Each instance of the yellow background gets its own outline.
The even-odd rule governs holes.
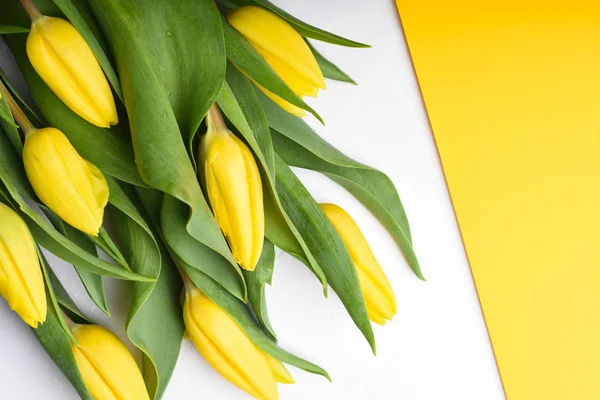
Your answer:
[[[506,393],[510,400],[600,400],[600,1],[541,1],[397,0],[403,26],[435,137]]]

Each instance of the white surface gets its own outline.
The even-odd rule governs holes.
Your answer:
[[[318,48],[358,82],[358,87],[329,81],[327,91],[312,103],[327,122],[326,128],[313,124],[325,138],[350,156],[385,171],[397,186],[411,222],[415,247],[428,282],[421,282],[411,272],[389,235],[357,201],[334,183],[315,173],[297,171],[318,201],[336,202],[350,212],[358,222],[390,279],[398,298],[399,309],[395,320],[383,328],[375,326],[378,355],[374,356],[333,292],[328,300],[323,298],[320,286],[308,269],[288,255],[279,252],[273,284],[267,292],[270,315],[283,347],[321,365],[330,373],[334,383],[290,367],[297,384],[279,387],[282,400],[325,399],[492,400],[504,397],[440,166],[394,5],[392,0],[278,0],[278,4],[293,14],[320,27],[372,45],[372,49],[349,49],[318,43]],[[67,400],[78,398],[69,383],[46,355],[30,330],[0,300],[0,379],[3,399]],[[183,346],[178,365],[164,399],[248,399],[247,395],[228,383],[209,367],[187,341]],[[108,319],[92,305],[71,267],[52,257],[58,274],[78,305],[94,319],[125,337],[123,326],[128,306],[125,283],[111,281],[107,287],[114,319]]]

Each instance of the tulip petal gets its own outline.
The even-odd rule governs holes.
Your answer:
[[[6,300],[11,308],[29,325],[35,328],[46,320],[47,307],[44,280],[41,269],[35,243],[24,221],[9,207],[0,202],[0,219],[2,223],[0,227],[0,293]]]
[[[86,385],[95,399],[110,399],[121,400],[134,399],[144,400],[149,398],[141,373],[133,357],[125,345],[110,331],[100,326],[94,325],[78,325],[73,328],[73,333],[78,343],[72,345],[73,350],[77,364]]]
[[[107,81],[99,64],[93,53],[79,32],[65,19],[44,16],[33,22],[27,42],[27,53],[33,67],[43,80],[62,101],[76,113],[89,122],[100,127],[107,127],[118,122],[118,118],[113,96]]]
[[[214,131],[210,130],[203,139],[201,152],[204,159],[205,177],[209,200],[218,223],[229,243],[234,257],[241,267],[247,270],[253,270],[259,258],[264,238],[264,215],[261,183],[258,169],[251,153],[245,144],[228,131]]]
[[[186,299],[184,305],[184,319],[188,333],[197,349],[220,374],[232,383],[258,399],[274,400],[278,398],[276,381],[265,356],[245,335],[233,319],[208,298],[196,287],[186,290]]]
[[[252,253],[249,264],[250,270],[254,270],[261,255],[264,241],[265,229],[265,225],[262,183],[259,170],[254,157],[252,153],[245,143],[235,136],[233,136],[234,140],[238,143],[244,160],[247,177],[246,177],[249,193],[252,223]]]
[[[267,61],[277,59],[286,64],[288,68],[295,71],[307,81],[320,88],[325,88],[324,78],[314,56],[300,34],[287,22],[276,14],[259,7],[248,6],[240,8],[228,15],[228,20],[255,48]],[[283,80],[288,82],[286,76],[280,74]]]
[[[101,172],[95,168],[91,169],[89,163],[82,159],[63,133],[53,128],[43,128],[35,131],[27,135],[23,153],[23,157],[26,173],[37,196],[54,212],[70,225],[93,236],[97,235],[102,222],[103,212],[108,200],[108,186]]]
[[[396,298],[390,283],[388,279],[373,253],[357,224],[347,212],[335,204],[321,204],[320,206],[328,217],[346,245],[357,270],[361,288],[370,319],[379,324],[384,324],[386,319],[390,320],[396,312]]]

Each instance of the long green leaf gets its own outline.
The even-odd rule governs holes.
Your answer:
[[[226,82],[217,101],[225,115],[247,142],[257,158],[263,184],[265,211],[266,237],[278,247],[301,260],[312,270],[323,285],[325,295],[327,288],[326,279],[318,263],[312,255],[304,240],[286,213],[278,199],[275,180],[274,167],[270,163],[274,162],[272,144],[269,132],[265,126],[265,117],[260,104],[255,95],[251,84],[241,73],[234,68],[228,68]]]
[[[183,335],[183,327],[179,297],[181,290],[181,282],[169,259],[165,249],[155,239],[155,235],[141,213],[142,206],[133,190],[116,182],[110,182],[111,194],[109,210],[115,229],[115,234],[126,258],[134,271],[146,275],[158,277],[156,283],[135,283],[131,308],[127,325],[127,332],[130,339],[142,352],[142,372],[151,398],[161,398],[173,372],[179,352]]]
[[[10,25],[1,24],[0,27],[0,34],[2,35],[18,33],[25,33],[29,32],[29,29],[25,27]]]
[[[184,204],[166,196],[165,195],[162,211],[162,230],[165,240],[170,248],[182,259],[189,265],[205,273],[240,300],[246,301],[247,294],[241,269],[237,264],[233,265],[220,255],[203,244],[197,241],[186,231],[185,226],[187,215],[187,208]]]
[[[82,249],[88,252],[93,256],[98,257],[97,250],[93,243],[89,240],[87,235],[67,224],[47,208],[42,207],[42,209],[55,228],[66,237]],[[79,276],[86,291],[92,300],[105,314],[110,315],[107,304],[102,280],[101,276],[75,267],[75,270]]]
[[[409,223],[396,188],[388,176],[382,172],[357,162],[346,156],[324,140],[305,123],[301,120],[279,110],[271,100],[258,93],[270,125],[273,129],[272,134],[273,142],[277,152],[289,165],[321,172],[345,188],[367,207],[379,221],[383,224],[393,237],[413,271],[420,279],[424,279],[419,263],[413,248]]]
[[[356,85],[356,82],[349,76],[333,63],[327,59],[320,53],[316,50],[309,40],[305,39],[305,41],[309,47],[315,58],[325,78],[350,83]]]
[[[294,105],[308,111],[314,115],[317,119],[323,123],[322,118],[291,89],[287,85],[264,59],[244,37],[238,32],[223,18],[223,25],[228,59],[238,68],[255,81],[270,91]]]
[[[94,400],[92,396],[89,392],[82,378],[76,363],[72,349],[72,343],[68,335],[62,330],[61,323],[62,315],[58,314],[52,307],[48,307],[48,312],[46,321],[34,331],[37,338],[48,354],[57,366],[61,369],[63,373],[69,380],[79,395],[82,400]]]
[[[271,284],[275,260],[275,253],[273,244],[269,241],[265,240],[260,258],[254,271],[243,271],[248,289],[248,297],[251,306],[257,319],[264,329],[266,333],[270,335],[276,341],[276,334],[270,322],[268,315],[265,293],[265,283]]]
[[[362,295],[357,273],[354,264],[344,243],[339,235],[317,203],[300,181],[281,158],[276,157],[277,180],[277,189],[283,205],[289,216],[298,228],[327,277],[327,281],[336,293],[357,326],[361,331],[375,353],[375,340]]]
[[[191,210],[186,227],[190,235],[222,256],[234,266],[235,261],[202,193],[195,171],[187,153],[185,141],[195,130],[221,88],[225,66],[225,57],[219,14],[214,3],[209,0],[196,1],[192,0],[179,1],[175,4],[166,0],[147,0],[141,8],[138,2],[131,0],[90,0],[90,4],[113,51],[123,90],[139,172],[145,182],[150,186],[161,191],[186,204]],[[211,65],[197,64],[201,56],[213,60]]]
[[[60,306],[55,295],[49,273],[48,274],[49,265],[45,257],[42,252],[38,248],[38,254],[41,267],[44,276],[46,291],[47,305],[52,311],[48,310],[48,313],[60,314],[61,312]],[[59,323],[62,330],[65,335],[74,343],[77,342],[64,318],[59,318]]]
[[[245,304],[220,287],[217,283],[201,272],[188,266],[179,259],[179,264],[197,287],[212,301],[232,317],[248,337],[261,349],[273,357],[283,362],[304,370],[311,373],[318,374],[330,379],[326,371],[316,365],[298,357],[278,347],[274,340],[264,332],[254,319],[250,311]]]
[[[291,15],[267,0],[230,0],[239,5],[246,5],[263,7],[278,15],[292,25],[301,35],[322,41],[348,47],[356,47],[360,48],[371,47],[368,45],[350,40],[323,30],[308,24]]]
[[[70,297],[60,281],[53,271],[49,264],[46,268],[46,272],[56,299],[62,310],[73,322],[81,324],[88,324],[92,323],[87,316],[82,313]]]

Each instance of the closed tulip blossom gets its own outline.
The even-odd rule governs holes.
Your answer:
[[[214,105],[206,118],[208,129],[201,141],[200,154],[203,177],[211,206],[217,222],[228,241],[233,255],[242,268],[250,271],[254,270],[261,254],[264,240],[264,213],[262,187],[260,175],[254,156],[245,143],[235,136],[225,125],[219,110]]]
[[[378,262],[357,224],[347,212],[335,204],[320,204],[322,209],[330,220],[344,242],[356,267],[369,318],[374,322],[384,326],[387,320],[391,320],[396,313],[396,298],[390,283]]]
[[[34,328],[46,320],[47,308],[44,280],[39,261],[36,245],[26,224],[16,212],[4,204],[0,202],[0,293],[6,300],[11,308],[29,325]]]
[[[23,160],[27,176],[35,192],[41,201],[63,220],[72,226],[92,236],[97,236],[103,220],[104,209],[108,201],[109,193],[107,182],[104,176],[100,170],[80,156],[64,134],[55,128],[34,129],[26,135],[23,153]]]
[[[85,384],[94,399],[129,400],[148,400],[149,396],[141,373],[135,360],[127,348],[112,332],[98,325],[75,325],[72,330],[74,336],[78,344],[72,343],[72,348],[78,368]]]
[[[89,46],[73,25],[64,19],[39,15],[35,9],[26,46],[27,54],[33,67],[41,78],[50,88],[71,110],[90,123],[99,127],[107,128],[112,124],[118,124],[118,118],[114,100],[110,87],[100,65]]]
[[[277,15],[263,8],[252,6],[247,6],[239,8],[226,16],[230,24],[245,37],[248,41],[292,90],[300,97],[307,96],[316,97],[320,89],[326,89],[325,81],[321,70],[312,52],[300,34],[287,22]],[[298,116],[305,116],[305,111],[295,106],[261,86],[257,85],[266,95],[291,114]]]
[[[184,320],[188,336],[210,365],[229,381],[255,398],[265,400],[275,400],[279,398],[276,382],[287,383],[294,383],[293,379],[281,362],[267,355],[252,342],[232,318],[189,281],[186,281],[186,289],[184,305]]]

